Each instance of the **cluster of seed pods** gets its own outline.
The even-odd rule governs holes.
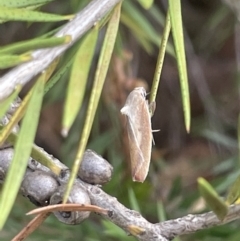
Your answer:
[[[62,164],[63,168],[60,175],[58,177],[46,167],[29,157],[28,165],[21,186],[20,190],[23,196],[27,197],[32,203],[39,207],[46,206],[50,204],[58,204],[62,203],[64,193],[67,181],[70,173],[69,169]],[[72,189],[67,202],[72,203],[89,205],[91,202],[87,192],[79,184],[79,182],[85,182],[94,185],[102,185],[110,181],[112,175],[113,167],[102,157],[93,151],[89,149],[85,151],[78,173],[78,176]],[[80,223],[89,216],[90,212],[86,211],[80,211],[64,212],[58,211],[54,213],[58,220],[66,224],[76,225]],[[0,150],[0,182],[4,182],[7,172],[13,158],[14,149],[8,146],[7,148]]]

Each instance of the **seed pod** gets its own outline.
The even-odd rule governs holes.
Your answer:
[[[22,182],[21,189],[23,196],[28,197],[31,202],[33,203],[37,206],[45,206],[49,204],[49,200],[52,195],[57,189],[59,185],[58,184],[56,180],[48,173],[42,171],[36,170],[38,171],[33,171],[29,169],[27,169],[24,179]]]
[[[8,148],[6,149],[0,150],[0,182],[3,182],[5,178],[7,172],[12,160],[14,152],[13,148]]]
[[[54,212],[54,214],[60,222],[71,225],[75,225],[80,223],[84,220],[89,217],[90,213],[89,211],[71,211],[73,212],[65,211],[56,211],[58,212]],[[72,203],[83,204],[87,205],[91,204],[89,196],[88,196],[87,192],[78,185],[74,184],[68,199],[67,203]],[[63,186],[59,186],[58,190],[51,196],[50,200],[50,204],[61,204],[62,202],[66,186],[65,185]]]
[[[100,184],[100,185],[110,181],[112,175],[113,169],[113,167],[103,158],[95,152],[89,149],[85,151],[78,173],[78,176],[84,181],[91,184]]]

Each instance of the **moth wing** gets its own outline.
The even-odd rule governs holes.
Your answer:
[[[131,163],[131,169],[133,181],[139,181],[137,177],[136,179],[136,173],[138,173],[139,169],[143,165],[144,161],[144,158],[141,150],[139,146],[139,142],[136,135],[136,130],[130,117],[128,117],[127,128],[129,143],[129,147]]]
[[[148,102],[144,100],[144,102],[139,106],[139,110],[141,113],[140,118],[137,118],[135,123],[134,124],[137,129],[136,132],[139,133],[137,138],[138,140],[138,144],[140,151],[141,149],[141,154],[143,157],[143,161],[139,167],[136,171],[135,175],[135,179],[140,181],[143,182],[148,174],[151,156],[152,145],[153,135],[152,137],[151,123],[151,119],[147,103]]]
[[[145,101],[145,105],[143,105],[144,112],[145,114],[141,119],[141,126],[144,127],[144,130],[142,130],[143,136],[142,134],[142,139],[145,141],[142,141],[140,147],[142,150],[145,159],[150,161],[152,145],[153,137],[152,133],[151,118],[147,103],[147,101]]]

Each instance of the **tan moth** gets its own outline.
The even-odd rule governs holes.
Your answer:
[[[137,87],[130,93],[123,108],[121,109],[121,113],[127,116],[127,130],[129,142],[129,146],[131,163],[131,167],[132,177],[133,181],[144,182],[148,173],[150,163],[152,144],[152,137],[151,118],[149,110],[148,103],[146,99],[146,90],[142,87]]]

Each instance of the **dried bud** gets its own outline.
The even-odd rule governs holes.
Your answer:
[[[112,175],[113,169],[113,167],[104,159],[99,155],[93,151],[88,149],[89,150],[86,150],[83,156],[83,160],[82,161],[78,172],[78,176],[84,181],[91,184],[103,184],[109,181],[110,181]]]
[[[57,218],[60,221],[66,224],[73,225],[79,224],[80,223],[85,219],[89,217],[90,213],[89,211],[74,211],[70,212],[62,211],[57,211],[59,212],[54,212],[54,214]],[[74,184],[68,199],[67,203],[73,203],[89,205],[90,204],[90,199],[86,191],[80,187],[81,186]],[[54,193],[50,199],[50,204],[61,204],[62,202],[65,190],[65,185],[63,186],[59,186],[58,190]]]
[[[49,204],[49,200],[52,195],[57,189],[59,185],[58,184],[56,180],[48,173],[41,171],[38,170],[33,172],[29,169],[27,169],[24,179],[21,186],[21,189],[23,196],[28,197],[30,201],[36,205],[37,206],[45,206]]]

